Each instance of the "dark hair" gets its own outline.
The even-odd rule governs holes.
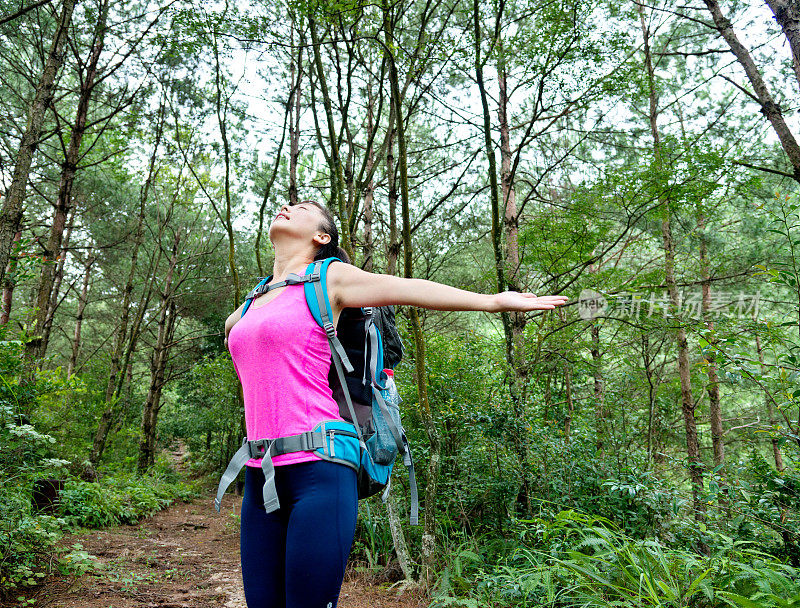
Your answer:
[[[339,247],[339,233],[336,224],[335,218],[328,208],[314,200],[303,200],[296,204],[308,204],[317,207],[321,212],[324,218],[319,228],[331,237],[330,241],[326,244],[320,247],[313,260],[323,260],[330,257],[337,257],[346,263],[350,263],[350,259],[345,250]]]

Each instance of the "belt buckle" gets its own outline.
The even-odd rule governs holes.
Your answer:
[[[250,454],[252,458],[257,459],[263,458],[267,453],[271,444],[271,440],[267,439],[260,439],[262,440],[257,440],[250,443]]]

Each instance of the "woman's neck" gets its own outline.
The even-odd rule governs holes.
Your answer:
[[[275,257],[273,265],[273,278],[277,280],[283,280],[289,273],[303,274],[308,265],[313,262],[313,253],[307,250],[302,250],[288,251],[283,248],[276,247],[275,252]]]

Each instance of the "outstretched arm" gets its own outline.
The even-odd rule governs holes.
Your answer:
[[[487,295],[463,290],[446,285],[421,279],[407,279],[394,276],[369,273],[349,264],[335,263],[328,268],[328,288],[332,303],[338,308],[393,305],[407,305],[439,310],[478,310],[491,312],[547,310],[563,304],[568,300],[565,296],[546,296],[538,297],[531,293],[509,292]]]

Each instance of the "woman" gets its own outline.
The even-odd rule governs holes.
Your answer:
[[[260,493],[265,479],[258,459],[248,461],[241,515],[241,556],[245,597],[249,608],[332,608],[336,605],[355,529],[357,513],[356,473],[348,466],[322,460],[312,452],[297,452],[273,457],[280,510],[267,514]],[[311,431],[318,422],[339,418],[339,409],[329,386],[330,351],[325,331],[315,322],[307,306],[302,285],[289,285],[272,290],[254,300],[244,318],[241,305],[225,322],[226,341],[243,389],[248,440],[281,437]],[[350,264],[334,263],[328,269],[327,286],[335,324],[342,309],[350,307],[406,305],[442,310],[526,311],[552,309],[566,301],[564,296],[543,296],[514,292],[483,295],[424,280],[367,273]],[[270,226],[269,233],[275,252],[272,283],[280,282],[291,273],[303,275],[312,260],[342,255],[334,219],[328,210],[312,200],[282,207]]]

